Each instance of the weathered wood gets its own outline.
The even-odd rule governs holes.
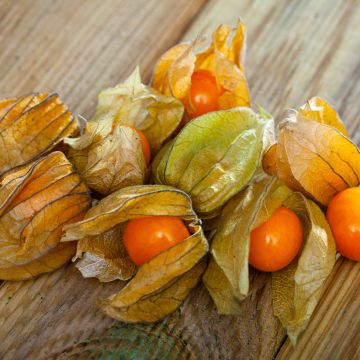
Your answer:
[[[34,91],[58,92],[73,111],[90,117],[95,107],[98,92],[102,89],[120,82],[139,64],[145,77],[149,77],[152,65],[161,53],[178,40],[204,1],[171,0],[159,2],[155,0],[126,0],[54,1],[42,0],[12,1],[0,1],[0,97],[8,97]],[[51,274],[42,276],[34,281],[2,284],[0,291],[0,359],[47,359],[50,353],[58,353],[78,340],[99,334],[114,321],[101,314],[94,304],[96,298],[105,297],[114,291],[118,285],[111,284],[106,286],[92,280],[84,282],[78,271],[71,265]]]
[[[291,359],[296,360],[319,359],[360,359],[360,324],[359,315],[360,293],[360,264],[349,261],[340,258],[327,282],[325,291],[313,317],[308,327],[299,340],[297,346],[293,349],[288,340],[281,349],[276,359]]]
[[[247,66],[253,100],[280,118],[286,108],[295,108],[311,96],[318,95],[325,97],[336,106],[356,140],[360,144],[359,122],[360,66],[358,54],[360,49],[360,1],[322,0],[294,1],[246,0],[210,0],[203,6],[203,0],[140,1],[122,0],[62,2],[39,1],[0,2],[0,85],[0,96],[11,96],[35,90],[58,91],[74,111],[90,116],[95,104],[97,91],[119,81],[130,72],[135,63],[140,63],[146,79],[156,59],[165,49],[179,39],[196,14],[196,18],[183,36],[186,40],[200,33],[209,33],[221,22],[235,22],[240,15],[249,27]],[[258,359],[284,358],[297,359],[355,359],[360,357],[359,335],[360,265],[341,259],[337,264],[310,324],[294,350],[286,340],[284,331],[272,315],[270,285],[265,276],[259,279],[254,292],[243,304],[244,314],[242,318],[217,316],[214,305],[202,286],[193,292],[181,310],[162,323],[151,326],[129,326],[118,323],[110,329],[114,321],[103,316],[93,305],[95,298],[104,297],[116,290],[117,284],[103,285],[94,280],[84,280],[71,265],[33,281],[3,284],[0,290],[0,357],[5,359],[80,358],[89,359],[111,354],[118,358],[127,353],[135,358]]]
[[[52,92],[58,92],[73,111],[87,116],[91,115],[96,104],[98,91],[122,81],[139,63],[145,79],[149,77],[153,64],[161,53],[178,40],[205,0],[179,1],[172,0],[159,2],[155,0],[109,0],[105,1],[97,0],[58,1],[44,0],[23,0],[19,1],[4,0],[0,1],[0,64],[0,97],[20,95],[37,90]]]

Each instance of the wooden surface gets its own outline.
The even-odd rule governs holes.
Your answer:
[[[200,33],[209,33],[221,22],[234,23],[240,15],[248,26],[248,46],[247,67],[253,100],[277,116],[282,116],[284,109],[296,107],[313,95],[323,96],[336,106],[359,146],[360,142],[360,0],[311,0],[307,1],[271,0],[109,0],[103,1],[1,0],[0,5],[0,97],[16,96],[31,91],[57,91],[75,113],[91,116],[99,90],[123,80],[139,62],[144,79],[149,79],[152,66],[160,54],[182,38],[189,39]],[[84,280],[72,265],[32,281],[2,283],[0,290],[0,359],[46,359],[50,358],[75,359],[109,358],[154,359],[360,359],[360,264],[340,259],[328,281],[323,297],[309,325],[295,349],[291,347],[278,321],[272,316],[270,284],[266,276],[256,284],[256,289],[243,304],[244,318],[218,316],[210,298],[202,285],[193,292],[183,307],[163,323],[151,326],[127,326],[105,317],[94,307],[94,300],[116,291],[117,284],[100,284],[95,280]]]

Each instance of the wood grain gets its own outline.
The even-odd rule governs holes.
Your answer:
[[[294,359],[298,360],[313,359],[360,359],[360,324],[359,315],[360,293],[360,264],[345,260],[341,258],[337,263],[330,277],[327,282],[325,291],[313,317],[308,327],[300,339],[295,349],[287,341],[278,354],[277,359]]]
[[[109,0],[105,1],[97,0],[56,1],[50,0],[23,0],[19,1],[3,0],[0,3],[0,59],[1,65],[0,69],[1,97],[19,95],[36,90],[60,93],[63,99],[73,111],[87,116],[91,115],[96,104],[98,91],[122,81],[138,63],[145,79],[149,78],[152,66],[160,54],[179,39],[189,23],[200,8],[204,0],[187,1],[183,0],[162,1],[160,6],[157,0]]]
[[[360,0],[321,0],[275,1],[265,0],[211,0],[205,3],[201,0],[137,1],[126,0],[88,1],[1,1],[0,6],[0,96],[12,96],[35,90],[58,91],[74,111],[90,116],[94,108],[98,91],[119,81],[128,74],[136,63],[140,63],[146,79],[157,57],[180,38],[189,39],[200,33],[208,34],[219,24],[225,22],[234,23],[240,15],[248,26],[248,46],[247,67],[253,100],[278,117],[283,116],[285,109],[296,107],[313,95],[323,96],[336,106],[358,145],[360,144],[359,117],[360,79]],[[93,305],[95,299],[116,291],[116,284],[103,285],[94,280],[84,280],[71,265],[33,281],[2,284],[0,291],[0,358],[8,359],[79,358],[120,358],[131,352],[132,358],[255,359],[354,359],[360,358],[360,316],[358,311],[360,296],[360,264],[340,259],[328,282],[322,299],[308,327],[294,350],[286,340],[284,331],[272,315],[270,286],[266,276],[259,279],[252,294],[243,304],[244,314],[242,318],[218,316],[206,290],[201,286],[192,293],[183,307],[163,323],[150,326],[127,326],[104,317]]]
[[[0,97],[8,97],[34,91],[56,91],[75,113],[91,116],[94,108],[99,90],[118,83],[132,71],[136,64],[140,64],[144,77],[148,78],[155,59],[177,40],[202,5],[203,1],[172,0],[159,3],[154,0],[60,1],[37,0],[15,1],[0,1]],[[42,276],[34,281],[1,284],[0,293],[0,359],[39,359],[48,358],[50,353],[59,353],[74,342],[98,334],[115,321],[99,313],[94,304],[96,298],[106,297],[120,285],[114,284],[104,286],[96,281],[84,281],[76,269],[71,265],[51,274]]]

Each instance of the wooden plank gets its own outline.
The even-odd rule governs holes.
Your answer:
[[[119,82],[132,71],[136,64],[140,64],[143,73],[147,79],[155,59],[177,40],[205,1],[172,0],[159,2],[155,0],[92,0],[64,1],[28,0],[15,2],[10,0],[0,2],[0,97],[8,97],[34,91],[57,91],[68,105],[78,113],[88,116],[92,115],[99,90]],[[47,358],[50,352],[55,353],[72,344],[74,340],[87,338],[90,334],[98,334],[115,321],[102,315],[94,305],[95,299],[106,296],[116,290],[117,284],[104,286],[95,281],[84,281],[76,269],[70,265],[52,274],[42,276],[34,281],[2,284],[0,292],[0,359],[32,359]]]
[[[72,110],[90,117],[96,104],[98,91],[122,81],[139,63],[144,78],[148,79],[153,65],[159,55],[180,38],[184,30],[205,1],[201,0],[188,1],[184,0],[156,1],[132,0],[79,0],[75,1],[27,0],[16,1],[2,0],[0,4],[0,64],[0,97],[19,95],[37,90],[59,93]]]
[[[223,2],[210,3],[194,23],[185,37],[190,38],[200,31],[207,32],[218,23],[231,20],[236,13],[243,18],[248,28],[248,49],[247,64],[250,88],[254,101],[279,118],[284,115],[284,109],[295,108],[312,96],[319,95],[329,100],[339,111],[357,145],[360,145],[360,119],[359,115],[360,77],[360,64],[358,55],[360,50],[360,1],[315,0],[313,1],[252,1],[244,2],[230,1],[225,8]],[[360,355],[360,317],[358,309],[360,302],[360,264],[342,259],[337,263],[332,275],[326,285],[326,290],[308,328],[300,339],[297,346],[294,350],[288,340],[279,351],[279,359],[358,359]],[[238,353],[230,352],[225,357],[254,358],[273,358],[277,352],[260,353],[257,349],[252,353],[242,349]],[[266,286],[262,296],[257,296],[255,301],[261,301],[264,296],[269,296]],[[267,328],[268,323],[264,326],[260,321],[260,332]],[[257,333],[250,343],[257,340]],[[211,348],[211,353],[217,349]]]
[[[348,359],[360,359],[360,324],[359,315],[360,293],[360,264],[340,259],[337,263],[330,277],[327,282],[325,291],[313,317],[308,327],[294,349],[287,341],[278,353],[277,359],[291,359],[295,360],[318,359],[335,359],[339,360]]]
[[[114,322],[96,310],[92,301],[117,290],[115,284],[102,285],[94,280],[84,280],[72,266],[24,283],[5,283],[0,290],[0,356],[4,358],[95,358],[108,352],[150,358],[220,358],[272,359],[278,352],[279,358],[326,359],[355,358],[359,353],[359,335],[360,317],[356,312],[359,301],[359,265],[342,259],[337,264],[321,302],[309,326],[294,351],[287,342],[280,350],[285,334],[278,322],[272,315],[270,287],[265,275],[256,285],[256,289],[243,304],[244,317],[219,317],[205,289],[201,286],[193,292],[182,309],[161,324],[150,326],[127,326],[119,323],[104,332]],[[1,54],[0,93],[7,96],[37,89],[58,90],[73,108],[89,116],[96,102],[96,94],[101,88],[114,84],[130,71],[135,60],[139,59],[147,77],[156,58],[167,46],[176,41],[196,11],[200,9],[201,1],[191,2],[179,1],[157,2],[155,20],[148,16],[154,2],[131,1],[81,2],[81,10],[68,9],[63,2],[37,2],[34,9],[29,2],[1,4],[0,11]],[[282,116],[284,108],[294,108],[311,96],[323,95],[337,107],[358,143],[360,139],[357,101],[360,95],[360,77],[358,53],[360,49],[360,0],[344,2],[340,0],[279,1],[259,0],[253,1],[213,0],[208,2],[185,35],[186,40],[200,32],[209,33],[221,22],[233,22],[238,15],[244,19],[249,29],[249,52],[247,60],[250,85],[254,100],[277,116]],[[113,5],[124,11],[114,16]],[[98,54],[99,46],[105,53]]]
[[[256,1],[240,2],[236,1],[228,1],[226,7],[221,1],[210,3],[193,24],[185,38],[190,38],[200,31],[207,33],[209,29],[219,23],[232,20],[235,13],[243,18],[248,27],[248,45],[247,64],[250,88],[254,102],[259,104],[280,119],[284,114],[284,109],[295,108],[312,96],[319,95],[329,100],[339,111],[357,145],[360,146],[360,119],[359,115],[360,77],[360,64],[358,55],[360,50],[360,1],[323,0],[301,1]],[[360,302],[360,264],[341,259],[337,264],[328,282],[321,302],[317,308],[308,328],[300,339],[297,346],[294,350],[288,340],[275,352],[273,348],[268,352],[259,352],[258,346],[253,353],[250,345],[228,352],[225,357],[271,359],[278,353],[279,359],[360,359],[360,317],[358,309]],[[256,296],[256,302],[270,295],[266,284],[262,296]],[[269,319],[265,324],[259,321],[260,332],[268,330]],[[255,338],[251,338],[251,345],[262,335],[255,334]],[[213,346],[210,353],[219,354]],[[243,342],[235,337],[234,341]]]

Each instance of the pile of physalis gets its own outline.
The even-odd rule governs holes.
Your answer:
[[[124,83],[100,92],[96,111],[91,121],[75,120],[56,95],[33,94],[19,98],[4,100],[0,103],[0,175],[0,278],[11,280],[26,279],[58,268],[72,257],[83,277],[95,277],[102,282],[123,281],[125,286],[118,292],[98,302],[98,306],[111,317],[128,322],[156,322],[177,309],[202,278],[220,313],[241,315],[241,301],[251,293],[255,277],[262,272],[271,273],[274,313],[281,321],[293,343],[305,328],[320,298],[324,283],[335,263],[336,251],[353,260],[360,261],[360,153],[348,137],[345,127],[334,109],[321,98],[313,98],[274,127],[274,119],[261,108],[258,113],[251,109],[249,93],[244,70],[245,28],[240,21],[235,30],[225,24],[217,29],[209,46],[202,50],[200,40],[177,45],[161,56],[154,70],[151,86],[143,85],[137,68]]]

